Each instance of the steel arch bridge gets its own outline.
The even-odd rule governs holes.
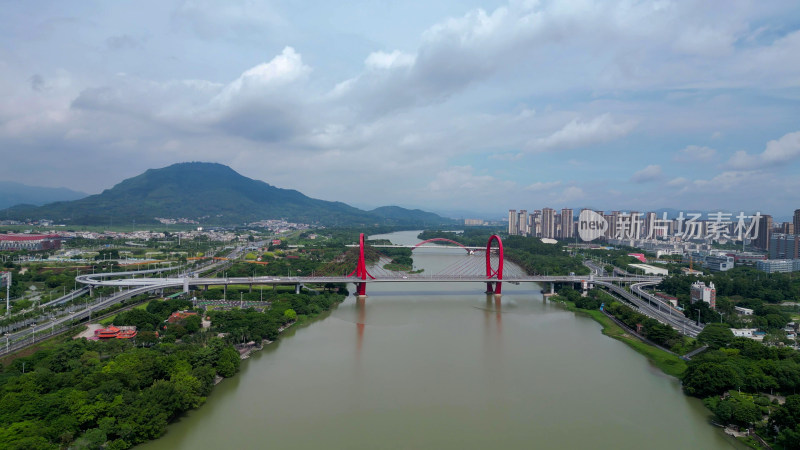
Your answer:
[[[487,242],[486,249],[486,266],[485,268],[487,289],[486,293],[500,295],[502,291],[503,267],[504,258],[502,240],[498,235],[492,235]],[[359,237],[359,257],[356,268],[347,278],[356,278],[357,295],[361,297],[366,296],[366,284],[367,279],[376,279],[373,275],[369,273],[366,267],[365,250],[365,236],[362,232]],[[468,248],[462,244],[452,240],[443,238],[434,238],[416,244],[413,249],[430,242],[441,242],[443,241],[455,244],[465,249],[470,252]],[[492,246],[495,241],[498,249],[499,258],[498,267],[493,269],[492,265],[491,256]]]
[[[454,244],[460,247],[468,252],[472,251],[464,245],[456,241],[444,238],[432,238],[421,242],[411,247],[412,250],[420,247],[428,243],[437,242],[445,242]]]

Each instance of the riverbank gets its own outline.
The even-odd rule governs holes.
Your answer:
[[[645,357],[665,374],[680,379],[682,374],[686,371],[688,367],[685,361],[679,357],[658,347],[647,343],[627,332],[612,319],[599,310],[588,310],[579,308],[572,302],[555,295],[551,297],[551,301],[563,304],[567,310],[589,317],[601,324],[603,334],[623,342]],[[761,445],[751,436],[738,436],[732,434],[725,432],[740,444],[756,449],[767,449],[771,447]],[[714,413],[707,409],[712,414]]]
[[[683,374],[687,367],[686,362],[679,357],[654,346],[644,342],[627,332],[610,318],[598,310],[587,310],[576,307],[574,303],[556,296],[550,300],[564,304],[567,310],[590,317],[602,325],[602,334],[623,342],[645,357],[663,372],[668,375],[678,378]]]

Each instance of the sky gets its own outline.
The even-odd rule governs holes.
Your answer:
[[[64,187],[95,194],[148,169],[188,161],[210,161],[228,165],[241,174],[314,197],[368,208],[391,204],[464,216],[505,216],[508,209],[572,208],[760,211],[786,217],[800,207],[800,3],[796,1],[477,1],[354,1],[350,2],[198,0],[178,1],[5,1],[0,16],[0,180],[39,186]]]

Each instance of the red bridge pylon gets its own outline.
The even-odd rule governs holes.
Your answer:
[[[503,265],[504,261],[503,246],[500,237],[496,235],[492,235],[487,242],[486,253],[486,275],[487,279],[496,278],[497,281],[491,281],[487,282],[487,289],[486,293],[489,294],[501,295],[503,272]],[[499,256],[499,262],[498,267],[496,270],[491,267],[491,248],[493,241],[497,241]]]
[[[350,277],[354,276],[358,279],[363,280],[362,282],[356,282],[357,290],[357,295],[360,297],[366,296],[366,282],[367,277],[374,279],[376,278],[367,272],[365,257],[365,238],[362,232],[359,239],[359,258],[356,269],[347,276]]]

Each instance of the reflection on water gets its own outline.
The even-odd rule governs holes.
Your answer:
[[[584,448],[619,449],[732,448],[733,442],[706,423],[708,413],[699,401],[683,396],[678,381],[652,373],[647,360],[624,344],[601,335],[598,324],[544,301],[536,286],[504,286],[503,297],[487,296],[481,284],[370,284],[366,300],[350,298],[322,320],[294,331],[245,362],[241,374],[218,385],[206,404],[170,428],[163,438],[141,447],[151,449],[287,448],[296,449],[361,449]],[[433,271],[464,255],[426,254],[415,258],[415,263]]]

